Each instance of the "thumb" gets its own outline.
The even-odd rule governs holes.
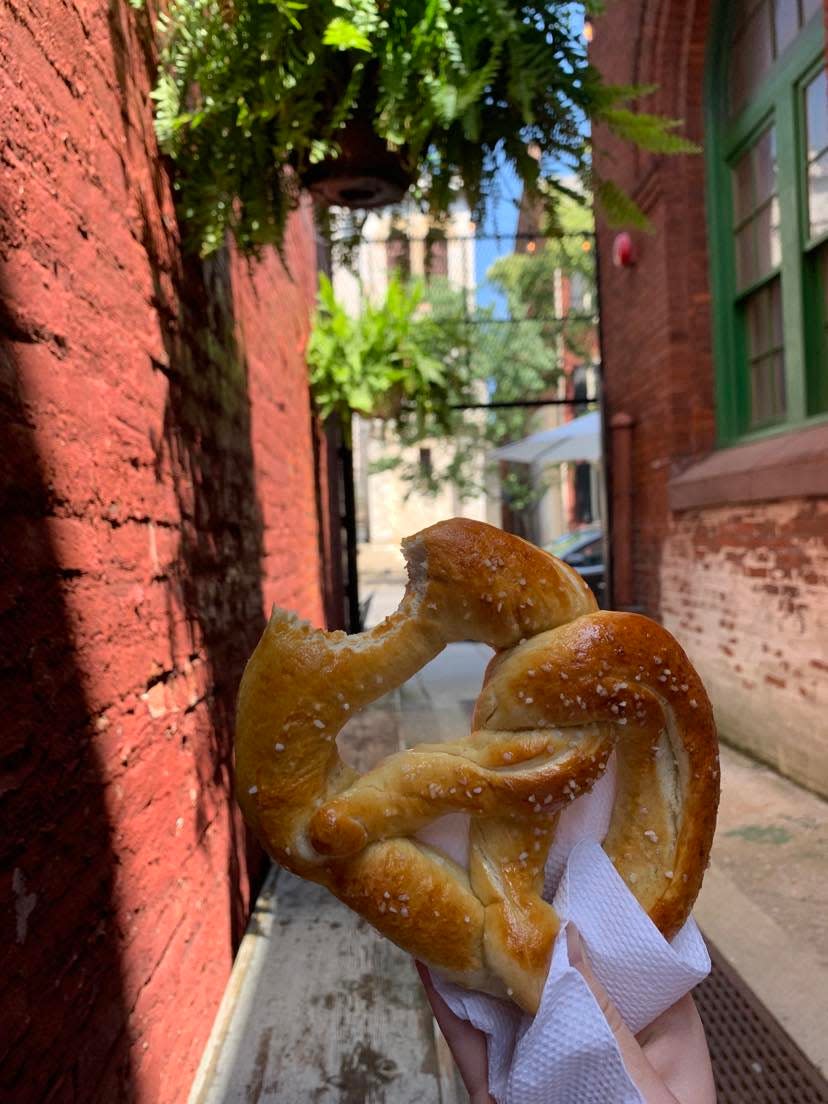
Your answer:
[[[635,1037],[623,1020],[620,1013],[595,975],[587,956],[580,934],[570,921],[566,931],[569,962],[583,977],[614,1036],[627,1072],[647,1104],[680,1104],[648,1060]]]
[[[630,1039],[637,1047],[636,1039],[624,1022],[620,1013],[595,975],[591,965],[587,958],[580,934],[575,926],[570,922],[567,927],[567,947],[570,964],[581,974],[591,991],[604,1017],[620,1045],[623,1040],[625,1046]]]

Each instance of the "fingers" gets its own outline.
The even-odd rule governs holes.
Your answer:
[[[678,1098],[700,1104],[715,1104],[716,1094],[711,1063],[703,1026],[692,996],[688,993],[637,1036],[638,1040],[648,1060]]]
[[[622,1055],[625,1048],[640,1049],[633,1034],[627,1027],[620,1014],[596,976],[586,956],[580,934],[571,922],[567,926],[567,947],[570,964],[579,971],[587,983],[603,1015],[621,1046],[623,1042]]]
[[[617,1009],[593,972],[577,929],[570,923],[567,927],[567,946],[570,964],[582,975],[615,1037],[626,1070],[648,1104],[681,1104],[662,1079],[648,1059],[635,1037],[626,1025]],[[698,1098],[691,1094],[684,1100],[696,1103]]]
[[[485,1035],[466,1021],[462,1020],[454,1014],[435,988],[428,970],[421,962],[415,960],[415,965],[438,1025],[451,1051],[471,1100],[471,1104],[494,1104],[488,1090],[488,1065]]]
[[[625,1024],[618,1010],[595,975],[578,932],[570,922],[567,928],[567,943],[570,963],[583,977],[615,1037],[626,1069],[647,1104],[715,1104],[716,1097],[709,1056],[700,1019],[689,994],[659,1017],[636,1038]],[[469,1023],[457,1017],[435,989],[428,970],[420,961],[414,961],[436,1020],[454,1057],[473,1104],[493,1104],[488,1089],[486,1037]]]

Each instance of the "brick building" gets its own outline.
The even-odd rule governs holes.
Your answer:
[[[665,159],[634,152],[597,133],[597,167],[626,187],[649,217],[653,233],[633,235],[631,263],[613,263],[614,232],[599,227],[605,395],[609,430],[615,602],[659,617],[682,641],[707,682],[724,736],[798,781],[828,795],[828,301],[828,101],[823,0],[754,0],[719,4],[706,0],[615,0],[594,28],[593,60],[614,83],[658,86],[646,106],[684,123],[704,151],[698,156]]]
[[[319,541],[312,423],[303,351],[316,282],[316,250],[309,211],[294,216],[286,245],[289,274],[272,254],[252,265],[225,251],[204,264],[181,253],[167,170],[157,153],[148,94],[153,77],[148,17],[127,3],[75,4],[13,0],[0,6],[0,391],[3,462],[0,630],[5,713],[2,748],[2,1013],[0,1017],[0,1098],[17,1101],[180,1101],[185,1097],[213,1020],[263,868],[230,798],[232,716],[238,678],[274,600],[322,620]]]

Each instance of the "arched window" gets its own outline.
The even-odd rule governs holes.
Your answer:
[[[828,93],[822,0],[724,0],[712,33],[707,104],[708,196],[720,439],[724,442],[763,431],[782,428],[828,412]]]

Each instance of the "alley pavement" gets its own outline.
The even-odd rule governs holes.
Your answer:
[[[453,1104],[468,1099],[425,1002],[410,958],[320,888],[274,869],[258,903],[191,1093],[190,1104],[253,1104],[257,1101],[395,1104]],[[722,749],[722,799],[712,861],[695,914],[702,930],[817,1068],[828,1073],[828,1037],[825,1032],[828,985],[828,849],[828,803],[724,745]],[[384,755],[417,742],[456,738],[468,731],[470,715],[491,651],[483,645],[453,644],[409,682],[351,721],[339,741],[345,758],[362,770]],[[402,589],[398,579],[377,579],[368,618],[373,624],[395,608]]]

